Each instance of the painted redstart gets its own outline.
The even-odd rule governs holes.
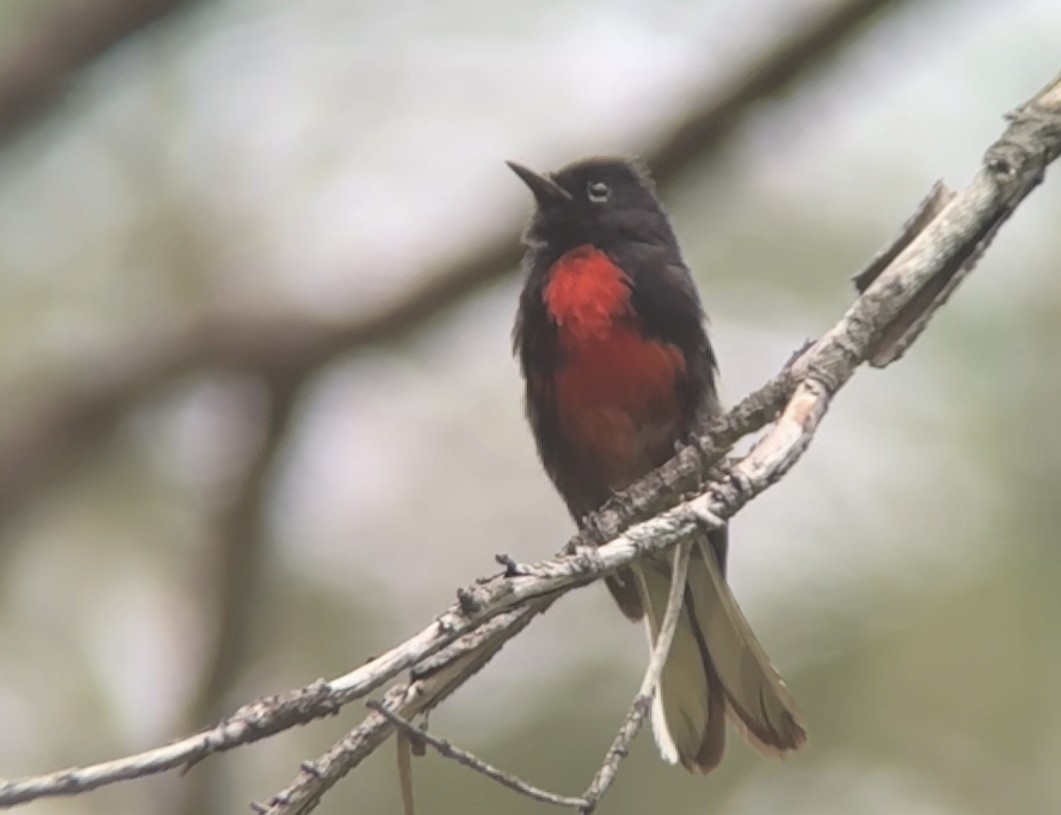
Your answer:
[[[526,411],[543,465],[577,523],[617,492],[673,456],[677,446],[719,414],[714,353],[706,334],[702,306],[672,228],[647,174],[632,162],[617,158],[592,158],[574,163],[552,174],[539,174],[510,161],[509,166],[533,192],[536,208],[524,236],[526,277],[513,336],[526,384]],[[796,706],[742,614],[724,579],[728,535],[724,529],[698,535],[687,578],[682,615],[652,708],[653,729],[664,759],[701,773],[710,772],[723,758],[726,715],[751,743],[766,754],[777,755],[799,748],[807,739]],[[670,579],[669,557],[638,564],[607,579],[607,586],[624,614],[632,620],[645,619],[652,640],[665,611]]]

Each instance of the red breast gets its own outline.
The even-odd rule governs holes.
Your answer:
[[[670,454],[680,411],[674,384],[686,367],[682,352],[673,345],[646,338],[631,303],[630,278],[601,251],[587,244],[565,253],[551,268],[543,298],[557,329],[564,360],[554,376],[557,411],[563,433],[581,454],[593,459],[613,489],[621,488],[655,464],[655,459]]]

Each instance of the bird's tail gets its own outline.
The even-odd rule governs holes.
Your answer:
[[[723,758],[726,714],[750,743],[764,754],[778,756],[800,747],[807,740],[797,706],[755,636],[723,577],[726,543],[724,528],[703,536],[695,545],[690,560],[682,613],[653,705],[653,729],[664,759],[700,773],[710,772]],[[651,560],[637,567],[637,581],[651,641],[655,641],[666,607],[670,581],[670,564]]]

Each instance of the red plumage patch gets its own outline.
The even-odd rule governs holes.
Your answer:
[[[631,304],[630,278],[602,252],[591,246],[581,246],[567,253],[554,264],[544,294],[544,302],[558,328],[559,341],[564,352],[562,367],[553,375],[560,424],[569,440],[608,471],[610,481],[616,489],[645,470],[658,449],[672,446],[679,411],[674,384],[685,368],[684,354],[673,345],[645,338]]]
[[[606,254],[592,246],[584,245],[565,253],[552,267],[544,294],[545,305],[561,330],[561,339],[566,345],[582,343],[596,338],[600,339],[610,332],[616,319],[631,312],[630,301],[630,281],[626,274],[610,260]]]

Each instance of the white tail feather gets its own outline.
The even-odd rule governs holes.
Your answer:
[[[653,700],[652,721],[657,744],[664,759],[673,763],[696,755],[702,743],[708,716],[708,680],[688,609],[683,608],[657,692]],[[645,614],[650,646],[654,643],[666,606],[670,584],[670,570],[666,565],[650,562],[636,568]],[[666,697],[666,707],[661,701]]]

